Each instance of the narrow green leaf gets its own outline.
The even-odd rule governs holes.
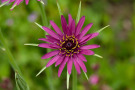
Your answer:
[[[43,67],[40,71],[36,76],[36,77],[42,73],[46,68],[46,67],[47,66]]]
[[[34,46],[38,46],[38,44],[27,43],[23,45]]]
[[[10,59],[8,59],[10,64],[15,72],[16,70],[18,75],[19,73],[19,75],[23,80],[23,82],[25,82],[25,86],[27,86],[27,87],[23,88],[25,89],[20,89],[21,90],[28,90],[30,89],[26,89],[29,87],[28,86],[26,82],[24,81],[21,70],[20,69],[16,63],[13,56],[8,47],[4,39],[4,37],[0,29],[0,40],[3,45],[5,49],[5,51],[7,55],[7,57]],[[17,82],[17,88],[21,87],[20,86],[19,82],[21,81]],[[16,76],[17,78],[17,75]],[[23,87],[24,87],[24,86],[23,85]],[[19,90],[19,89],[18,89],[18,90]]]
[[[76,19],[76,23],[78,23],[80,18],[81,10],[81,0],[80,2],[77,15]]]
[[[57,5],[60,17],[62,16],[60,15],[64,15],[63,14],[60,7],[59,3],[57,1]]]
[[[67,70],[67,90],[69,89],[69,80],[70,76]]]
[[[103,58],[101,55],[95,54],[93,55],[100,58]]]
[[[5,1],[7,2],[2,3],[0,6],[1,7],[7,4],[9,1]]]
[[[98,33],[102,31],[106,28],[110,26],[111,25],[108,25],[104,27],[97,31]]]
[[[28,87],[26,82],[24,80],[19,74],[20,73],[15,72],[15,78],[17,90],[29,90],[29,87]]]

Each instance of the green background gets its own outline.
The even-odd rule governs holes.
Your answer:
[[[85,22],[83,27],[90,23],[94,23],[92,27],[88,33],[93,33],[105,26],[110,24],[110,27],[106,28],[104,31],[100,32],[99,36],[89,41],[88,44],[98,44],[102,47],[93,50],[98,54],[104,57],[103,59],[93,56],[86,56],[87,60],[88,60],[85,64],[87,68],[87,74],[89,78],[93,74],[99,76],[99,81],[96,85],[92,85],[85,77],[83,72],[77,76],[78,82],[77,86],[78,90],[135,90],[135,31],[135,0],[82,0],[82,7],[81,16],[85,16]],[[36,78],[35,76],[46,64],[49,60],[44,60],[40,58],[45,54],[45,49],[37,47],[28,46],[24,46],[25,43],[35,43],[37,44],[43,42],[37,40],[44,37],[44,33],[39,27],[34,24],[35,21],[42,25],[42,21],[41,16],[40,9],[36,1],[37,0],[30,0],[29,5],[26,6],[24,2],[18,6],[12,11],[10,11],[11,4],[4,6],[0,8],[0,27],[3,33],[6,40],[6,43],[10,49],[17,63],[21,69],[26,80],[31,90],[49,90],[48,84],[47,82],[46,73],[44,72]],[[0,50],[0,83],[3,83],[4,78],[10,79],[14,90],[15,90],[16,86],[15,85],[14,72],[8,62],[8,58],[4,51]],[[80,0],[58,0],[63,13],[67,21],[69,12],[75,20]],[[48,22],[52,19],[61,29],[61,23],[59,13],[57,7],[56,0],[48,0],[46,4],[46,13],[48,18]],[[66,66],[60,78],[57,75],[58,71],[58,67],[52,66],[53,80],[52,82],[56,90],[66,90]],[[36,13],[37,17],[34,22],[29,22],[28,18],[31,13]],[[99,64],[99,69],[96,71],[90,67],[94,64]],[[70,78],[70,90],[72,89],[72,78]],[[4,89],[0,88],[2,90],[10,90],[8,89]],[[0,47],[3,47],[1,42]]]

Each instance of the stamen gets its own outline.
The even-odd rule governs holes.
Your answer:
[[[63,41],[65,39],[63,35]]]

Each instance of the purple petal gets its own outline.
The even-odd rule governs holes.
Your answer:
[[[70,58],[67,63],[67,69],[69,74],[71,74],[73,61],[72,58]]]
[[[59,58],[60,59],[56,61],[55,67],[62,63],[63,59],[64,61],[65,56],[62,56]]]
[[[66,34],[67,24],[66,20],[62,14],[61,16],[61,22],[62,28],[64,33]]]
[[[61,47],[55,44],[42,43],[37,46],[41,47],[46,48],[56,49],[61,48]]]
[[[43,26],[41,27],[49,34],[53,37],[57,39],[59,39],[58,35],[53,31],[47,27]]]
[[[76,69],[79,75],[81,73],[79,64],[77,62],[77,58],[74,58],[73,61]]]
[[[54,29],[58,34],[62,36],[63,34],[58,26],[52,21],[50,21],[50,23]]]
[[[75,32],[75,20],[73,20],[72,23],[70,31],[70,35],[73,35]]]
[[[37,40],[40,40],[51,43],[55,43],[54,42],[48,39],[44,38],[40,38]]]
[[[26,6],[29,2],[29,0],[25,0]]]
[[[92,49],[100,47],[100,45],[92,44],[94,45],[91,45],[81,46],[80,49]]]
[[[59,68],[58,72],[58,76],[59,78],[66,64],[69,59],[69,57],[65,57],[64,61],[62,63]]]
[[[79,34],[81,29],[83,25],[85,20],[85,16],[82,16],[77,25],[75,35],[76,36]]]
[[[73,20],[71,15],[69,13],[68,15],[68,26],[69,28],[72,24],[72,20]]]
[[[87,62],[86,58],[81,54],[77,54],[78,58],[82,60],[83,61]]]
[[[95,53],[93,51],[85,49],[82,49],[80,53],[86,55],[93,55]]]
[[[80,39],[81,38],[86,34],[93,24],[91,23],[87,25],[82,31],[80,35]]]
[[[84,72],[88,72],[87,71],[85,64],[84,65],[83,61],[81,61],[78,57],[78,60],[77,61],[80,66],[83,70]]]
[[[42,55],[42,59],[46,59],[51,57],[59,53],[61,51],[57,50],[54,50],[56,51],[52,51],[48,53],[43,56]]]
[[[49,35],[45,35],[47,39],[55,43],[59,43],[59,40]]]
[[[56,55],[58,56],[54,56],[47,64],[46,67],[49,67],[50,66],[57,61],[60,57],[60,55]]]
[[[93,34],[89,34],[83,37],[79,42],[80,43],[84,43],[97,36],[98,35],[100,34],[98,33],[91,33]]]

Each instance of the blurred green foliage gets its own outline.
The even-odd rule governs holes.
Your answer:
[[[93,24],[92,28],[90,29],[88,33],[92,33],[109,24],[110,27],[101,32],[99,36],[89,41],[88,44],[98,44],[102,46],[94,50],[94,52],[103,56],[103,59],[93,56],[86,56],[88,62],[85,63],[88,71],[87,74],[89,77],[93,74],[97,74],[100,79],[97,85],[93,85],[87,81],[84,74],[78,75],[78,90],[135,90],[135,31],[135,0],[82,0],[82,5],[81,16],[85,15],[86,19],[83,27],[92,22]],[[12,11],[10,11],[11,5],[7,5],[1,8],[0,9],[0,27],[6,39],[7,44],[9,47],[17,63],[21,69],[29,85],[31,90],[48,90],[48,85],[46,75],[47,74],[43,73],[38,77],[34,77],[44,65],[45,66],[48,61],[43,59],[42,61],[41,56],[46,53],[44,49],[38,47],[24,46],[25,43],[42,43],[37,39],[44,37],[44,33],[39,27],[34,24],[35,21],[42,25],[41,17],[39,8],[36,0],[30,0],[30,4],[26,6],[23,2]],[[14,90],[16,89],[15,82],[15,78],[13,70],[8,62],[7,57],[3,50],[0,49],[0,83],[3,83],[3,78],[8,78],[11,80]],[[77,13],[78,7],[80,0],[58,0],[64,16],[68,19],[69,12],[75,20]],[[46,11],[48,20],[53,20],[61,28],[61,23],[58,10],[57,5],[55,0],[48,0],[46,4]],[[66,90],[66,67],[64,70],[60,78],[59,79],[57,75],[58,67],[52,65],[53,71],[53,80],[52,82],[57,90]],[[99,64],[100,67],[98,71],[93,70],[91,67],[94,64]],[[33,21],[29,20],[31,14],[37,15],[37,18]],[[70,89],[72,86],[72,78],[70,78]],[[0,47],[3,47],[1,43],[0,42]]]

